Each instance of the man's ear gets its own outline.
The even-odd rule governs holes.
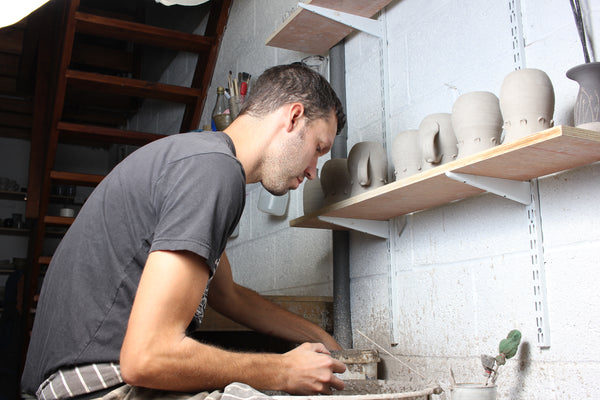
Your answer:
[[[297,128],[304,114],[304,108],[303,104],[299,103],[292,103],[289,108],[288,113],[288,119],[287,130],[290,132]]]

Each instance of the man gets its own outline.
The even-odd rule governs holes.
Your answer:
[[[227,239],[239,221],[245,203],[245,183],[259,182],[273,194],[279,195],[298,187],[305,178],[315,178],[317,158],[329,152],[336,135],[346,122],[339,99],[323,76],[300,64],[272,67],[259,77],[239,116],[224,132],[190,133],[172,136],[146,145],[128,157],[111,171],[88,199],[54,255],[43,285],[22,382],[25,390],[45,399],[62,398],[96,398],[127,382],[130,386],[181,392],[194,392],[223,388],[231,382],[243,382],[259,390],[280,390],[297,394],[331,393],[332,388],[342,389],[344,383],[333,374],[345,371],[345,366],[328,355],[330,350],[341,348],[334,339],[319,327],[269,302],[257,294],[233,282],[229,262],[224,252]],[[206,303],[228,317],[253,329],[303,344],[286,354],[255,354],[230,352],[196,341],[187,335],[201,320]]]

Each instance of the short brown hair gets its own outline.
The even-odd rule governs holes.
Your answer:
[[[339,99],[329,82],[320,74],[300,62],[272,67],[261,74],[253,86],[249,96],[244,103],[239,115],[247,114],[252,116],[261,117],[278,109],[286,104],[298,102],[304,105],[304,114],[309,122],[319,119],[328,119],[332,110],[334,111],[337,119],[337,134],[342,130],[346,122],[346,117]]]

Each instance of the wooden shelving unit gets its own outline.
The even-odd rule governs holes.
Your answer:
[[[323,54],[353,31],[353,28],[299,7],[286,20],[266,41],[266,45],[281,48],[312,54]],[[391,0],[372,0],[368,1],[350,0],[313,0],[305,3],[311,5],[330,9],[368,18],[372,17],[391,2]]]
[[[434,168],[323,208],[315,212],[290,221],[290,226],[295,227],[330,229],[348,229],[341,226],[319,220],[320,216],[383,221],[399,216],[445,204],[483,193],[485,190],[448,177],[446,173],[455,173],[497,178],[518,182],[522,182],[600,161],[600,132],[585,130],[567,126],[558,126],[525,137]]]
[[[16,228],[0,227],[0,234],[18,236],[25,236],[29,235],[30,231],[29,229],[21,228]]]
[[[16,200],[25,201],[27,193],[19,191],[12,191],[0,190],[0,199],[12,200]]]

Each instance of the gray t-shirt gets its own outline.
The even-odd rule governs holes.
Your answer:
[[[245,203],[245,174],[242,166],[235,157],[235,149],[229,137],[222,132],[194,133],[174,135],[151,143],[134,152],[113,169],[89,197],[54,254],[43,284],[22,381],[24,391],[34,392],[46,377],[58,369],[98,362],[117,362],[131,308],[141,274],[149,253],[156,250],[189,250],[206,259],[212,278],[229,236],[240,219]],[[201,319],[205,298],[195,317]]]

